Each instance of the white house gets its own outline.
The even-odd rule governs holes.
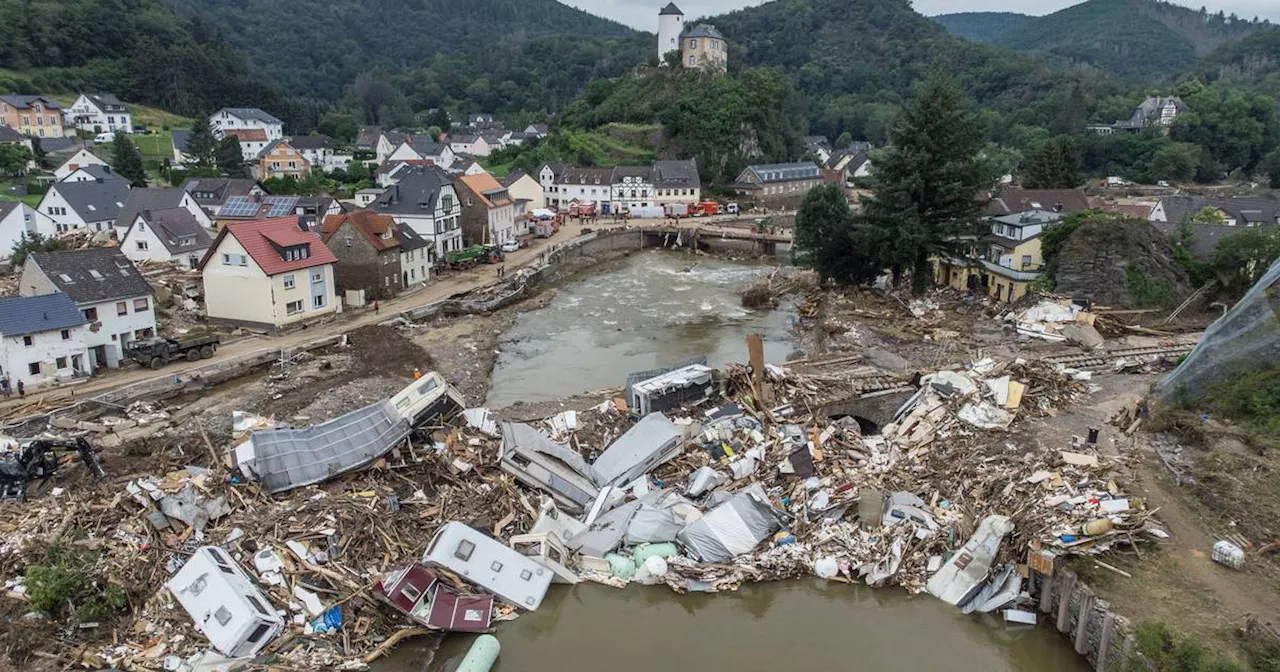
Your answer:
[[[55,181],[62,181],[70,175],[81,168],[88,166],[109,166],[106,161],[93,153],[86,148],[81,148],[54,170],[53,173]]]
[[[617,166],[612,173],[610,202],[612,206],[610,212],[620,212],[627,209],[638,207],[647,207],[656,204],[654,191],[652,167],[643,167]]]
[[[138,215],[146,211],[158,212],[178,208],[188,211],[200,226],[210,231],[213,229],[213,219],[201,206],[193,195],[184,189],[176,188],[140,188],[131,190],[127,199],[117,216],[115,227],[118,239],[122,239],[125,232],[134,222]]]
[[[332,148],[333,140],[326,135],[306,135],[304,136],[292,136],[289,140],[289,144],[308,161],[313,168],[321,168],[325,170],[331,170],[333,153]]]
[[[52,184],[39,203],[38,210],[55,222],[55,230],[59,232],[85,228],[95,231],[109,231],[129,195],[131,185],[124,179],[104,179],[91,181],[64,182]]]
[[[365,188],[356,191],[354,195],[356,203],[361,207],[368,207],[374,203],[377,199],[386,189],[380,188]]]
[[[456,154],[462,154],[479,157],[487,157],[494,148],[482,134],[458,133],[450,136],[449,141],[449,148]]]
[[[184,129],[176,129],[171,132],[171,141],[173,153],[171,162],[173,166],[179,167],[194,163],[196,159],[189,153],[188,144],[193,135],[193,131]]]
[[[701,201],[700,177],[695,159],[688,160],[674,160],[656,161],[653,165],[652,177],[654,190],[655,205],[696,203]]]
[[[0,145],[17,145],[25,148],[33,157],[28,163],[26,167],[27,171],[35,170],[39,167],[37,163],[34,159],[34,142],[30,138],[11,128],[0,123]]]
[[[430,271],[432,264],[432,254],[434,250],[431,241],[421,236],[408,225],[397,222],[395,234],[400,244],[400,254],[399,258],[402,274],[402,287],[407,289],[413,285],[424,283],[429,279]]]
[[[612,194],[613,170],[602,168],[579,168],[562,164],[545,164],[539,172],[539,179],[543,185],[548,207],[554,209],[567,209],[571,203],[594,203],[600,212],[606,212],[612,204]]]
[[[57,231],[53,220],[22,202],[16,201],[0,201],[0,260],[8,259],[15,244],[25,235],[29,236],[36,234],[47,237],[55,235]]]
[[[88,375],[88,354],[86,339],[88,321],[67,294],[53,293],[40,296],[13,296],[0,298],[0,391],[16,391],[20,382],[24,391],[42,385]]]
[[[541,138],[546,137],[549,133],[549,126],[545,124],[531,124],[524,129],[526,136],[533,138]]]
[[[91,248],[82,250],[31,253],[24,265],[18,291],[25,296],[37,296],[61,292],[70,297],[90,325],[85,340],[90,355],[88,368],[93,372],[103,367],[117,368],[123,358],[124,349],[130,341],[153,337],[156,333],[155,310],[153,291],[131,262],[116,248]]]
[[[262,129],[226,129],[222,135],[236,137],[240,145],[242,156],[246,162],[255,161],[262,152],[276,141],[270,139],[266,130]]]
[[[150,261],[176,263],[193,269],[197,267],[210,246],[212,238],[207,230],[189,210],[179,207],[165,210],[144,210],[133,216],[120,240],[120,248],[128,259],[135,262]]]
[[[366,127],[359,130],[355,144],[355,151],[362,155],[362,160],[368,160],[370,156],[377,163],[382,163],[399,145],[402,139],[394,139],[377,127]]]
[[[386,161],[417,161],[424,160],[445,169],[451,168],[457,154],[448,145],[433,141],[427,136],[405,136],[403,141],[386,157]]]
[[[199,267],[203,277],[208,320],[269,331],[273,331],[308,320],[340,312],[341,306],[337,298],[334,269],[337,259],[316,233],[300,230],[296,216],[227,223],[214,240]]]
[[[432,244],[430,260],[433,264],[444,257],[445,253],[461,250],[463,246],[463,237],[461,227],[461,205],[455,188],[448,176],[435,166],[415,166],[402,172],[399,182],[387,188],[374,202],[372,208],[378,212],[392,215],[397,223],[407,225]]]
[[[260,130],[264,132],[266,142],[278,140],[283,138],[283,121],[257,108],[222,108],[213,114],[208,121],[216,137],[220,139],[230,130]],[[261,151],[260,147],[254,154]]]
[[[465,237],[473,242],[499,245],[516,240],[515,217],[515,204],[507,190],[491,175],[485,174],[460,177],[455,183],[462,203],[462,223]]]
[[[94,134],[103,132],[132,133],[133,127],[132,118],[127,106],[114,95],[109,93],[99,93],[97,94],[81,94],[69,109],[65,110],[66,125],[73,126],[79,130]]]

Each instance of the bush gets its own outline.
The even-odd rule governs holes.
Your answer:
[[[50,548],[40,563],[29,566],[26,573],[26,583],[31,605],[34,609],[48,613],[51,617],[58,618],[72,614],[81,622],[103,621],[126,606],[125,592],[118,586],[108,584],[92,574],[99,556],[98,552],[73,547],[59,542]]]
[[[1234,661],[1206,648],[1197,641],[1174,632],[1165,623],[1153,622],[1143,622],[1134,633],[1138,651],[1146,658],[1148,665],[1143,665],[1141,661],[1134,659],[1128,661],[1127,670],[1153,670],[1157,672],[1245,672],[1245,668]]]

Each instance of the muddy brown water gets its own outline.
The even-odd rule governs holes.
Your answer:
[[[495,672],[644,672],[655,670],[702,672],[905,670],[1080,672],[1089,669],[1064,638],[1047,627],[1007,626],[995,615],[964,615],[928,595],[910,596],[898,589],[879,589],[811,579],[745,586],[730,593],[678,595],[665,587],[628,586],[625,591],[591,583],[553,587],[539,609],[495,628],[503,649]],[[547,307],[522,314],[506,335],[492,379],[489,405],[500,406],[521,400],[539,401],[622,385],[627,374],[706,354],[713,365],[745,360],[745,334],[765,333],[767,360],[784,361],[792,348],[788,332],[796,314],[790,305],[769,312],[742,309],[737,291],[770,269],[659,251],[647,251],[607,265],[561,289]],[[474,638],[465,635],[412,639],[374,666],[380,672],[453,672]]]

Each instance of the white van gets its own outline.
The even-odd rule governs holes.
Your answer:
[[[94,139],[94,144],[104,144],[113,142],[115,138],[115,132],[104,132],[96,135]]]

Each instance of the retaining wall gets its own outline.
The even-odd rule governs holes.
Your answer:
[[[1031,570],[1031,593],[1038,597],[1041,621],[1051,625],[1072,641],[1075,651],[1087,659],[1098,672],[1129,670],[1129,662],[1140,658],[1134,643],[1127,620],[1111,611],[1105,601],[1097,598],[1093,590],[1081,582],[1075,572],[1067,569],[1057,568],[1051,577]]]

